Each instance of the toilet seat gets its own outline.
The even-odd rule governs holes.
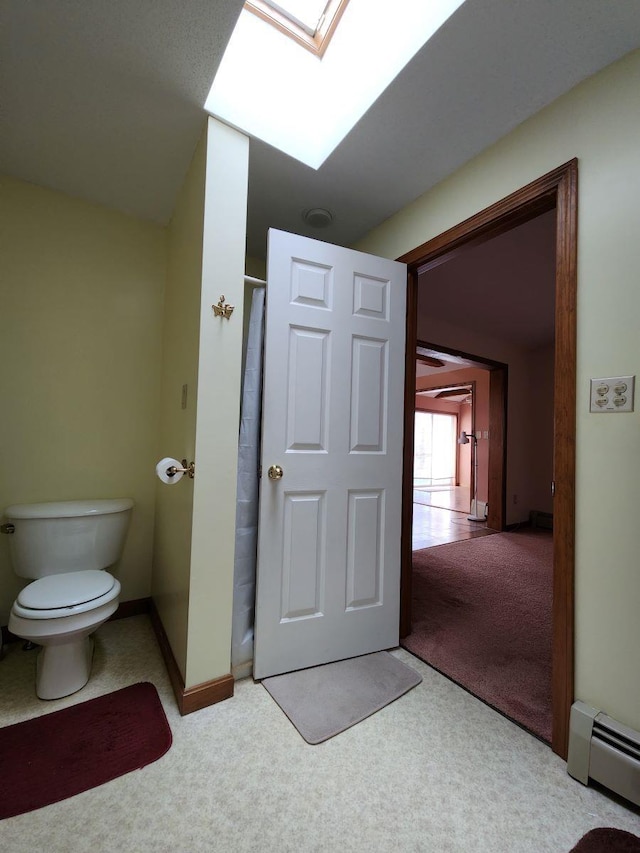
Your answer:
[[[13,611],[16,615],[29,619],[55,619],[93,610],[117,598],[120,592],[120,584],[110,573],[100,570],[88,570],[47,576],[34,581],[22,590],[14,604]]]

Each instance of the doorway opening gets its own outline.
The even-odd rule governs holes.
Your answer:
[[[493,531],[501,531],[506,527],[505,501],[507,384],[508,366],[504,363],[419,339],[416,346],[415,371],[415,409],[448,408],[458,416],[456,482],[459,488],[455,500],[457,511],[464,511],[468,521],[476,520],[476,524],[467,524],[469,532],[478,527],[478,519]],[[444,538],[442,542],[456,540]]]
[[[408,636],[411,628],[412,575],[411,529],[412,525],[413,403],[415,396],[417,327],[419,276],[426,266],[434,267],[468,247],[481,244],[545,213],[553,211],[556,233],[553,365],[554,369],[553,422],[553,460],[552,479],[554,492],[553,513],[552,652],[552,749],[564,758],[567,754],[569,713],[573,697],[573,613],[575,464],[576,340],[575,314],[577,282],[576,267],[577,245],[577,161],[573,160],[401,257],[408,266],[407,351],[405,406],[405,459],[403,495],[402,585],[401,596],[401,636]]]
[[[553,376],[549,355],[553,347],[553,306],[555,243],[553,210],[475,248],[470,248],[419,277],[419,332],[450,343],[483,345],[483,352],[505,358],[510,368],[516,408],[498,456],[503,457],[509,494],[519,492],[519,504],[508,503],[505,533],[487,528],[489,455],[499,450],[490,431],[490,369],[477,360],[473,366],[447,362],[446,353],[440,352],[438,368],[416,365],[416,404],[453,410],[461,423],[456,443],[459,462],[458,490],[466,489],[466,505],[458,507],[446,502],[450,495],[437,493],[433,506],[414,487],[412,633],[402,640],[403,647],[467,690],[547,742],[551,740],[551,673],[552,531],[528,526],[531,507],[550,512]],[[515,311],[509,311],[509,293],[515,280],[522,288],[533,282],[536,287],[537,315],[522,297]],[[469,282],[475,286],[473,311],[452,313],[449,293],[464,290]],[[500,313],[501,322],[492,328],[492,318]]]
[[[414,505],[412,547],[416,550],[466,537],[468,533],[463,525],[470,506],[470,491],[468,473],[460,463],[461,447],[458,443],[460,417],[458,411],[460,403],[436,396],[442,392],[435,389],[428,393],[420,392],[416,394],[413,496]],[[458,391],[457,397],[470,397],[470,388],[450,389]]]
[[[475,429],[476,415],[477,380],[472,379],[443,353],[424,362],[423,348],[418,346],[416,373],[415,418],[416,432],[414,460],[412,547],[414,551],[447,543],[468,539],[487,533],[487,476],[486,453],[480,470]],[[426,479],[422,461],[424,441],[420,424],[432,422],[439,425],[439,434],[434,432],[434,438],[427,450],[435,461],[433,465],[435,476],[430,480]],[[480,396],[488,399],[488,378]]]
[[[415,415],[414,470],[414,488],[429,491],[445,490],[449,487],[457,485],[457,461],[455,452],[458,420],[457,414],[440,413],[417,409]]]

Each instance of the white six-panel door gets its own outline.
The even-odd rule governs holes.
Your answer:
[[[258,562],[255,637],[254,677],[260,678],[392,647],[398,644],[399,607],[406,271],[405,265],[284,232],[269,231]]]

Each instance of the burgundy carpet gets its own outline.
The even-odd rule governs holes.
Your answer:
[[[413,555],[413,625],[411,635],[402,641],[403,647],[546,741],[551,741],[552,575],[552,534],[547,530],[501,533],[417,551]]]
[[[167,752],[172,742],[172,735],[155,687],[150,683],[139,683],[112,693],[73,706],[0,729],[0,819],[10,817],[54,803],[99,785],[153,762]]]
[[[622,830],[611,828],[597,828],[587,833],[569,853],[640,853],[640,838],[632,834]]]

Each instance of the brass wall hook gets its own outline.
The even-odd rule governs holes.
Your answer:
[[[216,317],[223,317],[229,320],[233,312],[235,306],[225,303],[225,296],[221,295],[220,299],[217,305],[212,305],[213,310]]]

